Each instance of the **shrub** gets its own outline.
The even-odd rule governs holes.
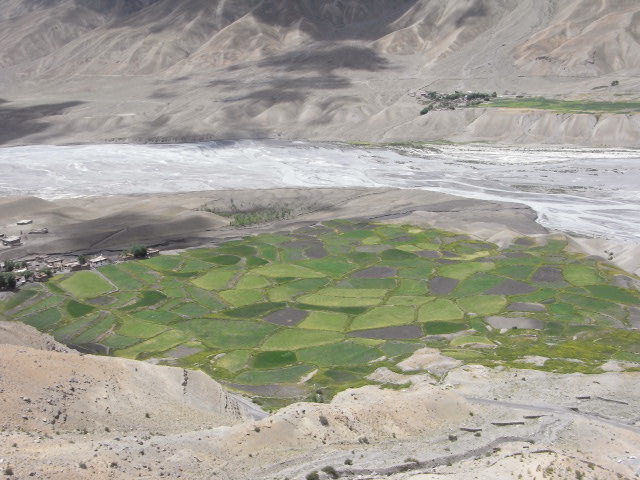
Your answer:
[[[320,480],[320,477],[317,471],[313,471],[306,475],[306,480]]]
[[[87,262],[86,256],[84,255],[80,255],[78,258],[78,263],[81,265],[85,265]]]
[[[344,462],[345,465],[353,465],[353,461],[350,459],[346,459]]]
[[[130,249],[130,253],[134,255],[134,257],[139,259],[144,258],[147,256],[147,247],[146,247],[142,245],[135,245]]]
[[[611,86],[617,86],[619,85],[619,81],[617,80],[615,80],[611,82]]]
[[[6,272],[10,272],[14,270],[15,266],[15,262],[11,260],[6,260],[4,263],[4,271]]]
[[[328,426],[329,424],[329,422],[327,418],[323,415],[322,414],[319,418],[320,423],[324,426]]]
[[[322,471],[328,475],[333,479],[336,479],[340,478],[340,475],[333,466],[327,466],[323,468],[322,467]]]

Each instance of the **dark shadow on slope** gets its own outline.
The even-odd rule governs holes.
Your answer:
[[[262,23],[282,27],[290,27],[300,22],[300,26],[303,31],[316,39],[347,40],[354,39],[371,40],[379,38],[389,33],[390,25],[410,10],[420,0],[264,0],[252,11],[255,18]]]
[[[372,48],[344,45],[330,48],[304,49],[267,58],[259,62],[258,66],[265,68],[279,67],[287,71],[313,71],[323,74],[329,74],[336,70],[356,70],[373,72],[389,68],[389,62]]]
[[[476,0],[472,6],[463,13],[461,17],[456,20],[456,27],[459,28],[463,26],[469,20],[475,17],[484,17],[488,15],[488,11],[485,5],[483,0]]]
[[[45,118],[62,114],[69,109],[85,103],[80,101],[71,101],[67,102],[54,104],[44,104],[27,107],[20,107],[0,106],[0,145],[4,143],[47,130],[50,126],[48,122],[44,121]]]

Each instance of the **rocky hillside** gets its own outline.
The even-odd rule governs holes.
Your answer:
[[[640,4],[633,0],[541,0],[397,0],[294,0],[6,0],[0,13],[0,67],[2,143],[120,140],[185,140],[203,138],[283,137],[312,139],[383,140],[476,139],[523,143],[636,144],[630,132],[637,128],[637,114],[603,122],[595,116],[576,121],[571,114],[554,120],[555,113],[534,111],[533,118],[480,109],[462,114],[456,111],[434,121],[419,118],[416,96],[423,87],[448,93],[456,89],[494,91],[500,94],[615,101],[638,99],[640,62]]]

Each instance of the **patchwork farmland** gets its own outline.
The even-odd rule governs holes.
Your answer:
[[[324,401],[345,388],[373,382],[366,378],[381,366],[399,372],[398,364],[420,348],[431,347],[465,363],[533,368],[559,372],[597,373],[608,360],[640,361],[640,310],[640,293],[628,288],[629,275],[596,258],[566,252],[564,239],[551,239],[542,245],[523,237],[506,249],[459,234],[416,227],[342,221],[333,221],[284,233],[264,234],[210,248],[189,249],[178,255],[163,255],[148,260],[128,262],[54,278],[45,285],[31,285],[0,305],[1,315],[50,333],[59,341],[89,351],[203,370],[229,387],[251,395],[267,407],[274,408],[302,399]]]

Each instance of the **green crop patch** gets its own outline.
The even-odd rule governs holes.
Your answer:
[[[27,315],[58,306],[63,303],[66,299],[66,297],[59,295],[50,295],[52,296],[45,297],[29,306],[23,308],[18,311],[16,315],[22,316]]]
[[[110,265],[99,268],[99,272],[103,275],[114,285],[120,290],[138,290],[143,284],[143,282],[135,278],[131,275],[120,268],[119,265]]]
[[[297,362],[296,353],[291,351],[268,351],[266,352],[261,352],[256,354],[253,360],[252,366],[259,369],[281,367],[291,365]]]
[[[198,287],[207,290],[220,290],[226,288],[228,284],[238,273],[234,270],[213,270],[196,279],[192,283]]]
[[[175,313],[167,311],[157,310],[141,310],[133,314],[134,317],[143,320],[151,322],[165,325],[180,319],[181,317]]]
[[[219,296],[226,302],[232,306],[243,306],[255,304],[264,300],[264,295],[261,290],[249,290],[236,289],[232,290],[227,290],[219,292]]]
[[[211,313],[210,309],[200,305],[196,303],[185,303],[174,309],[172,311],[179,315],[187,317],[200,317]]]
[[[440,335],[456,333],[467,329],[468,327],[465,323],[437,321],[429,322],[424,324],[424,330],[427,335]]]
[[[252,271],[259,275],[271,278],[320,278],[325,276],[325,275],[311,269],[299,265],[289,264],[275,264],[256,268]]]
[[[346,366],[366,364],[382,356],[382,353],[377,349],[356,343],[350,342],[339,343],[305,349],[298,352],[298,359],[303,362],[323,367],[334,366]]]
[[[246,368],[249,360],[251,357],[251,351],[247,350],[232,350],[224,355],[216,361],[215,366],[233,373],[237,372]]]
[[[437,299],[432,302],[426,304],[419,309],[418,316],[418,320],[421,322],[439,321],[454,320],[459,320],[463,318],[464,314],[462,310],[452,301],[445,299]]]
[[[443,349],[445,354],[464,362],[570,372],[597,373],[608,360],[618,359],[624,369],[640,358],[640,334],[633,330],[640,292],[619,286],[621,270],[588,257],[566,251],[567,241],[553,237],[544,246],[524,237],[505,249],[464,235],[406,225],[390,225],[342,220],[301,228],[292,233],[260,234],[213,247],[119,263],[98,269],[56,276],[45,284],[29,285],[14,293],[3,294],[0,311],[6,320],[26,322],[68,344],[102,344],[112,355],[174,363],[180,367],[201,369],[217,380],[256,387],[244,389],[269,398],[265,405],[282,405],[314,395],[325,401],[341,389],[368,384],[367,376],[382,365],[398,373],[397,363],[422,347]],[[548,357],[545,365],[527,363],[526,356]],[[629,286],[640,278],[627,273]],[[171,350],[181,346],[180,352],[198,351],[185,356]]]
[[[412,323],[415,319],[415,311],[413,307],[405,306],[382,306],[371,310],[368,312],[353,319],[350,328],[351,331],[377,328],[400,325],[404,325]]]
[[[474,274],[481,272],[488,272],[494,268],[494,264],[489,262],[475,262],[472,261],[468,262],[463,262],[455,264],[447,264],[439,267],[438,270],[440,275],[444,277],[455,278],[453,279],[463,280]]]
[[[62,315],[57,308],[52,308],[24,317],[20,319],[22,322],[32,326],[40,330],[47,331],[50,329],[58,322],[62,319]]]
[[[144,265],[148,267],[152,268],[156,270],[165,271],[176,270],[184,261],[184,257],[176,255],[161,255],[149,259],[144,261]]]
[[[69,315],[74,318],[82,317],[95,310],[95,307],[86,304],[80,303],[74,300],[70,300],[66,306],[66,310]]]
[[[234,382],[239,384],[254,385],[264,385],[284,383],[297,383],[314,370],[312,366],[299,365],[298,366],[286,367],[273,370],[253,370],[242,373],[235,378]]]
[[[321,330],[336,331],[340,332],[345,330],[349,318],[347,314],[336,312],[329,312],[315,311],[310,313],[304,321],[298,325],[301,328],[313,330]]]
[[[116,330],[117,334],[133,338],[146,339],[153,337],[167,330],[169,328],[159,324],[130,317],[123,320],[120,327]]]
[[[366,307],[379,305],[383,300],[379,298],[371,298],[365,297],[361,298],[341,297],[337,297],[315,294],[309,294],[298,298],[298,302],[302,304],[319,306],[320,307]]]
[[[457,300],[457,304],[467,313],[474,313],[481,316],[496,314],[502,311],[506,307],[507,302],[504,296],[496,295],[478,295],[480,296],[465,297]]]
[[[300,328],[291,329],[285,328],[277,332],[270,337],[262,344],[261,349],[266,351],[291,350],[296,350],[312,346],[323,345],[340,341],[345,337],[338,332],[315,330],[307,330]]]
[[[224,349],[252,348],[257,346],[263,342],[265,338],[274,333],[279,328],[266,322],[243,321],[239,320],[205,319],[186,320],[177,326],[186,333],[198,338],[209,347]]]
[[[151,354],[155,354],[167,351],[185,342],[188,338],[184,332],[179,330],[168,330],[168,331],[130,347],[118,351],[118,355],[128,358],[138,358],[141,356],[147,356]]]
[[[96,297],[100,296],[115,290],[113,285],[96,273],[88,271],[79,271],[59,283],[64,289],[75,297],[81,299]]]
[[[79,335],[73,339],[70,343],[79,345],[87,343],[94,343],[98,341],[101,336],[111,329],[114,323],[114,316],[107,316],[107,317],[100,319],[89,328]]]
[[[257,318],[262,316],[265,314],[278,309],[284,308],[287,304],[280,302],[264,302],[225,311],[223,315],[236,318]]]
[[[410,354],[414,352],[419,349],[424,347],[424,345],[420,343],[393,342],[392,342],[386,342],[377,348],[385,355],[390,358],[402,355]]]
[[[167,298],[163,293],[156,291],[146,290],[142,292],[142,296],[135,303],[128,305],[123,309],[128,310],[134,310],[139,308],[150,307],[155,305],[161,302]]]

